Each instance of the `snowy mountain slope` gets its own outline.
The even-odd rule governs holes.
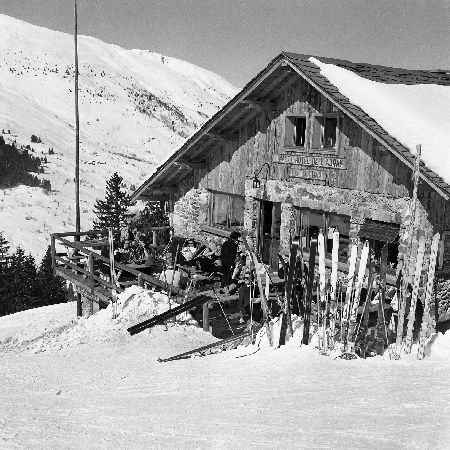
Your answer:
[[[155,165],[177,146],[237,92],[236,88],[215,74],[191,64],[145,50],[127,50],[87,36],[79,36],[80,153],[82,228],[91,228],[93,202],[104,195],[105,181],[117,170],[128,185],[138,185]],[[72,230],[74,226],[74,159],[75,145],[73,36],[32,25],[5,15],[0,15],[0,131],[5,131],[4,137],[7,142],[16,141],[18,145],[31,145],[37,155],[47,154],[49,148],[54,148],[55,155],[47,156],[48,162],[43,177],[51,180],[53,191],[48,197],[38,189],[21,187],[0,193],[0,228],[13,246],[21,245],[40,257],[45,249],[49,231]],[[42,144],[30,144],[32,133],[42,138]]]

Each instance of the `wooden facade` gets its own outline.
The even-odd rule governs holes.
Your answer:
[[[217,192],[245,198],[245,213],[242,227],[255,234],[256,242],[261,232],[261,209],[269,203],[279,210],[279,235],[272,229],[266,233],[279,242],[272,252],[287,252],[290,238],[297,232],[299,211],[306,210],[348,218],[350,240],[365,236],[360,230],[372,228],[372,236],[385,227],[386,233],[385,242],[389,242],[389,230],[398,228],[399,261],[406,256],[405,236],[409,221],[409,203],[412,192],[412,169],[414,161],[411,153],[356,106],[349,104],[303,55],[283,54],[274,60],[235,97],[191,138],[136,191],[134,198],[165,198],[173,204],[173,223],[175,234],[207,241],[226,236],[229,231],[211,223],[211,197]],[[436,231],[448,237],[450,230],[449,198],[450,188],[444,181],[422,164],[418,196],[419,206],[416,221],[416,234],[424,233],[429,239]],[[426,82],[450,85],[450,80],[421,71],[409,71],[360,65],[359,71],[381,79],[384,72],[391,82]],[[328,145],[319,145],[327,127],[336,131]],[[292,137],[293,128],[303,136]],[[352,63],[341,62],[343,66],[350,67]],[[450,248],[448,241],[442,248]],[[450,262],[450,255],[442,258]]]

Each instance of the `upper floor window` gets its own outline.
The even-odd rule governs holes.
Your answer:
[[[306,145],[307,116],[286,116],[285,129],[285,147],[305,147]]]
[[[215,192],[211,192],[210,201],[210,225],[230,229],[243,227],[244,219],[244,197],[228,194]]]
[[[338,134],[340,123],[338,113],[326,113],[322,114],[288,115],[285,118],[284,143],[285,148],[293,150],[301,150],[310,152],[325,151],[333,151],[337,148]]]
[[[328,115],[324,116],[318,115],[314,115],[313,118],[312,135],[311,144],[311,148],[313,151],[318,150],[330,150],[336,148],[338,131],[338,117],[335,115]]]

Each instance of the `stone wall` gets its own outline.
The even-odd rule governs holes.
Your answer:
[[[450,320],[450,273],[444,274],[436,274],[436,289],[435,300],[432,304],[431,316],[435,318],[437,322],[444,322]],[[436,303],[438,305],[437,312],[435,307]]]

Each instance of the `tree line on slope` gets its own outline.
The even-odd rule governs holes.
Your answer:
[[[32,255],[26,255],[23,249],[19,247],[14,253],[10,253],[10,245],[0,231],[0,316],[11,314],[32,308],[66,302],[67,300],[67,293],[63,279],[53,274],[51,258],[51,251],[49,247],[38,268],[36,262]]]
[[[51,191],[51,184],[49,180],[40,180],[34,173],[38,174],[43,172],[43,168],[41,164],[41,158],[30,155],[26,149],[17,149],[14,144],[7,144],[0,134],[0,188],[10,188],[20,184],[35,187],[42,187],[47,191]]]

